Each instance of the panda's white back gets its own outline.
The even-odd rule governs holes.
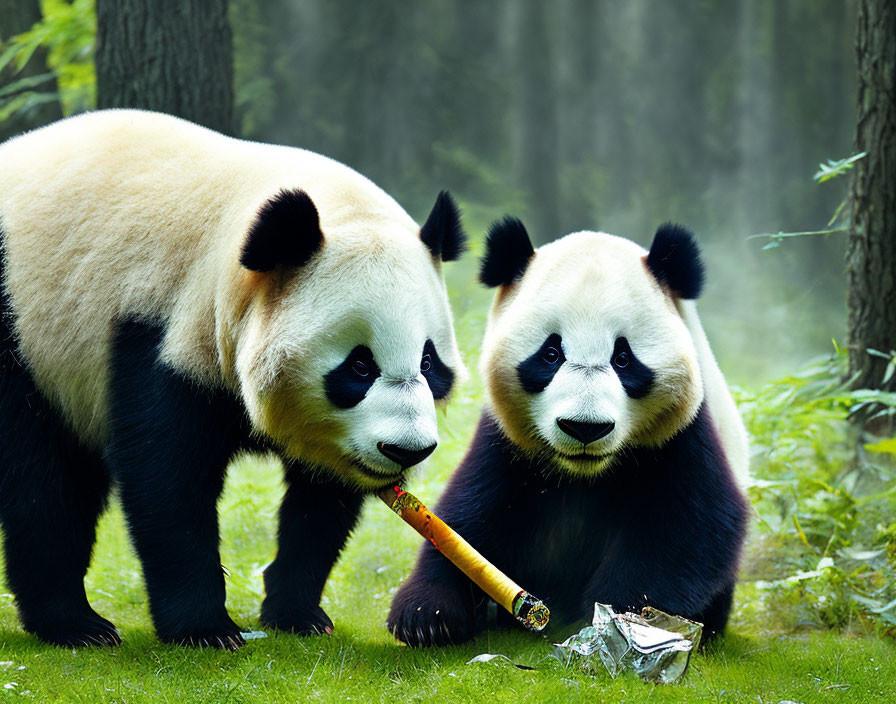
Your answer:
[[[208,384],[225,385],[226,365],[219,342],[252,295],[240,279],[253,275],[238,268],[239,252],[250,223],[263,202],[285,187],[305,190],[318,208],[323,232],[339,236],[345,223],[374,218],[383,238],[417,239],[418,226],[391,197],[352,169],[309,151],[236,140],[170,116],[134,110],[111,110],[80,115],[0,144],[0,230],[3,234],[5,281],[19,347],[40,389],[62,411],[83,441],[97,447],[104,441],[109,360],[115,319],[135,317],[168,324],[164,355],[175,368]]]
[[[702,376],[706,403],[724,448],[731,468],[740,485],[745,487],[749,478],[749,449],[747,433],[742,419],[719,366],[712,352],[698,315],[695,301],[678,300],[677,306],[693,339]]]

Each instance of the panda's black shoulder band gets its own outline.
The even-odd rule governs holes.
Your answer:
[[[667,286],[674,293],[684,299],[697,299],[701,294],[705,277],[704,266],[694,234],[683,226],[671,223],[665,223],[658,228],[646,260],[646,265],[660,283]]]
[[[263,204],[251,226],[240,256],[241,265],[253,271],[268,272],[278,267],[292,268],[304,265],[324,243],[317,209],[308,194],[299,189],[289,190],[284,189]]]
[[[510,285],[522,277],[535,251],[525,227],[519,219],[509,216],[492,224],[486,236],[485,252],[480,265],[480,282],[488,287]]]

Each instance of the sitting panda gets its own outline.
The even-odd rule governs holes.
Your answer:
[[[550,606],[555,624],[591,618],[595,602],[609,603],[618,611],[639,611],[645,604],[704,623],[707,636],[721,632],[728,619],[749,509],[736,477],[747,472],[746,432],[704,336],[693,301],[703,285],[703,268],[693,234],[675,224],[659,227],[649,253],[629,240],[596,232],[576,232],[534,251],[522,222],[509,218],[491,227],[481,268],[481,282],[497,289],[482,349],[481,369],[490,397],[466,457],[451,478],[435,512],[500,569]],[[387,625],[393,634],[407,644],[421,646],[463,642],[483,626],[485,595],[431,545],[425,543],[412,574],[395,595]]]
[[[131,537],[141,560],[155,628],[163,641],[237,649],[243,641],[226,608],[216,506],[229,460],[239,451],[275,452],[283,459],[287,488],[280,512],[278,556],[264,574],[263,624],[300,633],[332,632],[332,622],[318,604],[324,583],[358,517],[363,495],[393,482],[436,449],[436,402],[445,402],[461,369],[440,263],[458,258],[465,244],[458,209],[444,191],[421,229],[391,197],[350,168],[312,152],[233,139],[170,116],[134,110],[110,110],[75,116],[0,145],[0,216],[3,296],[0,329],[0,506],[8,581],[26,631],[58,645],[119,643],[117,629],[90,607],[82,583],[111,481],[117,485]]]

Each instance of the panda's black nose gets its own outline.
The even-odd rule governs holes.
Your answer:
[[[566,434],[578,441],[586,445],[607,435],[615,428],[615,422],[603,422],[595,423],[559,418],[556,422],[559,428]]]
[[[428,457],[436,448],[438,444],[435,443],[428,447],[420,449],[414,449],[406,448],[393,444],[378,442],[377,447],[382,454],[389,459],[399,465],[404,469],[418,464]]]

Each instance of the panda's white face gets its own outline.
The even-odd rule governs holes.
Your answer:
[[[671,299],[645,265],[646,251],[630,241],[602,233],[579,232],[537,249],[520,280],[500,290],[492,310],[483,350],[482,373],[488,385],[495,414],[509,438],[526,451],[573,475],[590,475],[604,470],[627,448],[662,444],[692,419],[702,399],[702,385],[693,342]]]
[[[291,456],[367,491],[399,480],[406,470],[423,462],[437,446],[436,403],[446,402],[457,376],[464,373],[455,341],[444,283],[437,263],[414,231],[412,238],[360,230],[330,238],[308,263],[279,289],[258,298],[258,308],[242,338],[242,359],[238,359],[244,395],[254,426],[273,439]]]

